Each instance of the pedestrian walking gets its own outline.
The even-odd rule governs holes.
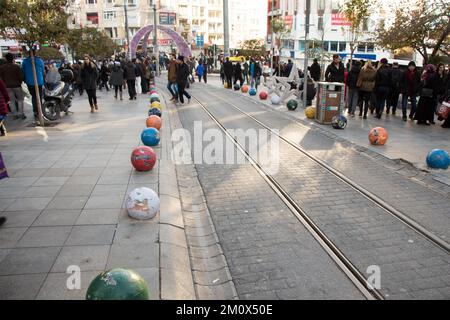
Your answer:
[[[87,54],[84,57],[84,62],[81,67],[81,76],[84,88],[88,96],[88,100],[90,105],[91,113],[94,113],[94,109],[98,110],[97,98],[96,94],[97,82],[99,75],[98,69],[96,65],[90,58]]]
[[[77,89],[81,97],[83,93],[83,88],[81,76],[81,65],[82,64],[78,63],[74,65],[74,77],[76,91]]]
[[[26,118],[24,111],[24,93],[21,86],[24,79],[24,76],[21,69],[18,65],[14,63],[14,56],[10,53],[6,53],[6,63],[0,66],[0,78],[5,84],[11,101],[10,105],[12,113],[13,118],[16,119],[20,118],[25,120]]]
[[[134,59],[136,76],[135,82],[136,94],[142,94],[143,90],[142,85],[142,80],[143,72],[142,65],[140,61],[141,60]]]
[[[288,62],[285,68],[284,73],[284,77],[290,77],[291,72],[293,67],[293,63],[291,59],[288,59]]]
[[[32,98],[32,106],[35,120],[38,121],[38,113],[37,104],[38,102],[35,87],[34,77],[33,74],[31,56],[31,52],[29,52],[30,56],[23,60],[22,65],[22,69],[27,87],[30,94]],[[40,103],[42,103],[42,90],[44,83],[44,75],[45,73],[44,68],[45,68],[43,60],[40,57],[36,56],[37,52],[36,50],[32,49],[33,51],[35,67],[36,73],[39,98]]]
[[[436,96],[436,100],[441,102],[443,97],[446,93],[446,89],[448,85],[449,78],[447,73],[445,71],[445,67],[443,63],[439,63],[437,66],[437,81]],[[434,113],[436,113],[437,103],[435,105]],[[430,123],[435,125],[434,121]]]
[[[327,82],[339,82],[344,83],[344,68],[345,70],[343,63],[341,62],[338,54],[334,54],[333,57],[333,61],[327,68],[325,72],[325,78]]]
[[[224,64],[224,71],[227,85],[228,89],[231,89],[232,87],[232,80],[234,71],[233,69],[233,65],[231,61],[230,62],[228,56]]]
[[[397,110],[403,75],[402,71],[399,68],[398,62],[394,62],[391,71],[391,85],[388,99],[387,106],[386,114],[390,114],[390,109],[392,106],[392,114],[395,115]]]
[[[417,96],[420,84],[420,76],[417,70],[416,65],[414,61],[410,61],[408,65],[408,70],[403,73],[401,89],[402,97],[402,120],[407,122],[407,112],[408,98],[411,102],[411,107],[409,117],[412,120],[414,117],[416,110],[417,99],[416,96]]]
[[[203,76],[204,71],[204,67],[202,63],[199,63],[199,64],[196,69],[196,74],[198,78],[199,82],[200,84]]]
[[[191,97],[187,91],[186,92],[186,88],[188,81],[188,77],[190,76],[189,67],[185,62],[184,60],[184,56],[179,56],[178,59],[180,63],[177,70],[177,77],[178,95],[179,101],[184,104],[184,97],[185,95],[188,99],[188,103],[190,103]]]
[[[207,81],[208,67],[205,60],[203,60],[203,79],[206,85]]]
[[[241,65],[238,61],[234,67],[234,84],[233,82],[234,86],[237,82],[238,81],[240,82],[240,86],[241,88],[243,84],[242,67]]]
[[[388,65],[388,61],[386,58],[382,58],[378,66],[376,79],[375,83],[376,101],[376,117],[380,120],[384,110],[389,94],[390,89],[392,85],[392,80],[391,71]]]
[[[8,112],[8,105],[10,102],[10,97],[7,90],[5,83],[0,78],[0,136],[6,136],[6,128],[4,124],[4,120],[6,119]]]
[[[248,86],[249,82],[249,65],[248,58],[247,58],[243,65],[243,79],[246,83]]]
[[[143,93],[145,94],[149,92],[149,87],[151,79],[152,71],[150,64],[148,59],[145,59],[142,65],[143,67],[143,74],[144,72],[142,79]]]
[[[419,93],[419,101],[417,107],[417,112],[415,113],[414,120],[417,120],[417,124],[422,125],[430,125],[431,122],[434,122],[434,114],[436,107],[437,100],[436,99],[437,95],[438,81],[438,77],[436,71],[436,67],[431,64],[427,64],[421,78],[421,81]]]
[[[377,73],[370,60],[368,60],[363,67],[360,72],[358,78],[356,86],[359,88],[359,94],[361,97],[360,111],[359,116],[363,116],[363,119],[367,119],[367,114],[369,107],[371,96],[375,86],[376,75]],[[364,114],[362,113],[364,109]]]
[[[115,96],[114,94],[115,99],[117,99],[119,93],[120,100],[123,100],[123,93],[124,75],[124,71],[121,66],[120,62],[116,61],[112,69],[112,71],[109,82],[112,87],[114,87]]]
[[[104,60],[100,69],[100,78],[101,84],[100,82],[99,90],[102,91],[102,88],[105,87],[107,91],[108,92],[109,92],[109,88],[108,83],[110,74],[110,70],[109,70],[107,61],[105,60]]]
[[[171,54],[169,63],[168,68],[168,80],[167,89],[168,89],[172,96],[171,100],[169,101],[176,101],[178,100],[177,95],[177,71],[178,65],[175,54]]]
[[[135,65],[133,61],[128,61],[125,66],[124,69],[124,74],[127,84],[129,96],[129,100],[135,100],[137,99],[136,94],[137,96],[136,89],[136,69]]]
[[[350,71],[348,74],[346,83],[348,87],[348,114],[352,117],[356,116],[355,115],[355,111],[358,104],[359,92],[358,86],[357,85],[359,74],[361,70],[360,64],[359,62],[354,60]]]
[[[313,61],[313,63],[310,67],[310,75],[313,80],[317,82],[318,81],[320,80],[321,70],[321,68],[319,64],[318,65],[318,60],[315,58]]]
[[[225,78],[224,63],[222,62],[220,62],[220,71],[219,69],[220,76],[222,83],[223,86],[225,83]]]

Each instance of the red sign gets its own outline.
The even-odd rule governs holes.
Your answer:
[[[172,39],[159,39],[157,40],[158,42],[158,46],[170,46],[170,45],[172,41]],[[153,39],[149,39],[148,42],[149,45],[152,45],[153,43]]]
[[[293,23],[293,16],[291,15],[286,15],[285,18],[285,25],[288,26],[292,27]]]
[[[331,17],[331,24],[334,26],[351,26],[351,22],[346,19],[344,14],[340,13],[336,13],[338,14],[332,14]]]

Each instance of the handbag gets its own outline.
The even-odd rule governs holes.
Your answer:
[[[449,117],[450,113],[450,103],[448,102],[443,102],[437,106],[436,114],[439,118],[446,119]]]
[[[433,97],[433,89],[429,88],[422,88],[420,91],[420,97],[431,97],[429,98]]]

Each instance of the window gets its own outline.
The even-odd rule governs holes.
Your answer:
[[[85,0],[85,3],[88,4],[97,4],[97,0]]]
[[[368,31],[368,26],[369,22],[368,24],[368,19],[364,19],[362,27],[363,31]]]
[[[108,0],[105,2],[109,5],[111,5],[115,4],[115,0]]]
[[[318,11],[322,11],[322,13],[325,9],[325,0],[317,0],[317,7]]]
[[[94,13],[87,13],[86,16],[88,21],[89,21],[93,24],[97,24],[97,26],[99,22],[98,13],[96,12]]]
[[[116,12],[114,11],[105,11],[103,16],[104,20],[112,20],[116,18]]]
[[[329,41],[324,41],[323,43],[323,47],[324,51],[329,51]]]
[[[319,16],[318,19],[318,30],[323,31],[323,16]]]
[[[367,44],[367,52],[374,52],[374,44]]]
[[[300,52],[304,52],[305,48],[305,43],[302,39],[300,42],[299,40],[299,50]]]
[[[332,12],[333,13],[338,13],[340,9],[340,7],[339,0],[332,0],[331,6]]]
[[[330,42],[330,51],[335,52],[339,51],[338,50],[338,42],[334,41]]]
[[[364,44],[358,44],[357,51],[360,52],[365,52],[366,48],[366,45]]]
[[[339,42],[339,44],[338,51],[341,52],[346,51],[346,42]]]

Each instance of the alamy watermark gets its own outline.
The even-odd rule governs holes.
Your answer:
[[[173,144],[173,148],[171,153],[172,161],[176,164],[205,164],[234,165],[247,164],[250,162],[241,151],[237,150],[233,142],[222,130],[215,128],[204,129],[201,121],[195,121],[194,126],[193,135],[187,129],[175,129],[172,133],[171,139]],[[232,136],[240,146],[247,151],[250,157],[256,161],[268,174],[272,175],[278,173],[280,158],[278,130],[271,131],[266,129],[249,129],[245,130],[241,129],[227,129],[227,133]]]

